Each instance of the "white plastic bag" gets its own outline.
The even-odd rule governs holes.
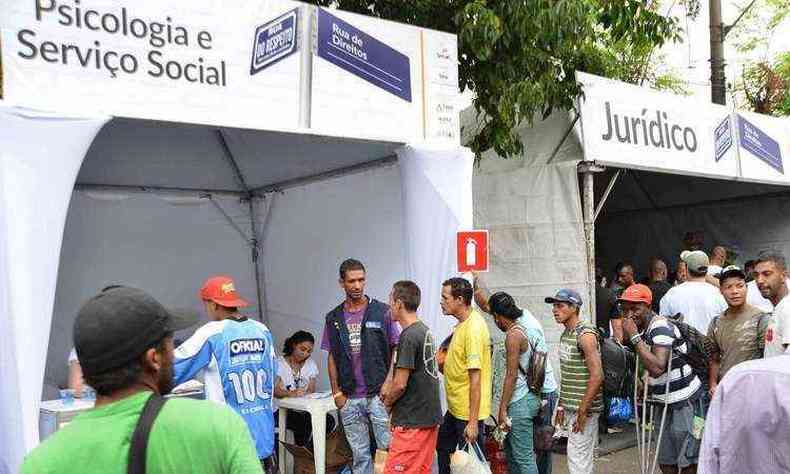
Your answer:
[[[450,466],[452,474],[491,474],[490,467],[485,458],[482,451],[477,443],[471,444],[467,444],[465,450],[458,449],[452,454],[451,459]]]

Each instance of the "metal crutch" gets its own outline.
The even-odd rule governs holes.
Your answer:
[[[664,406],[660,426],[658,439],[656,443],[656,453],[650,470],[650,474],[654,474],[657,466],[657,460],[660,449],[661,442],[668,409],[669,391],[671,376],[673,350],[670,350],[669,357],[668,366],[666,374],[667,380],[664,395]]]

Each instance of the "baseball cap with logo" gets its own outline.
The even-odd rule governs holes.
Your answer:
[[[249,303],[241,298],[237,293],[234,282],[230,277],[224,276],[216,276],[208,279],[204,284],[200,291],[199,296],[203,301],[211,301],[224,307],[232,308],[236,308],[249,306]]]
[[[653,295],[652,297],[652,292],[649,287],[643,284],[634,284],[625,289],[617,301],[620,302],[643,303],[651,306]]]
[[[724,268],[716,277],[720,280],[724,280],[728,278],[735,277],[742,278],[740,279],[746,280],[746,274],[739,266],[731,265]]]
[[[685,251],[681,253],[680,258],[687,264],[688,270],[697,273],[703,273],[707,271],[710,262],[706,253],[699,250],[693,251]]]
[[[546,297],[544,301],[549,304],[560,303],[566,303],[577,306],[582,307],[582,301],[581,297],[577,291],[570,289],[561,289],[552,297]]]

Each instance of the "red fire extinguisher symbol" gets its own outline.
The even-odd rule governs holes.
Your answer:
[[[458,232],[457,237],[457,258],[458,272],[463,273],[472,271],[487,272],[489,267],[488,240],[488,231],[483,230],[478,231]]]

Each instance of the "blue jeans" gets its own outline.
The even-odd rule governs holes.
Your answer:
[[[540,425],[550,425],[552,422],[552,416],[558,401],[558,395],[556,391],[542,395],[542,399],[548,403],[541,412],[541,416],[539,420]],[[552,451],[539,451],[535,453],[537,456],[536,463],[539,474],[552,474]]]
[[[508,463],[509,473],[514,474],[538,474],[533,441],[533,427],[534,419],[539,412],[541,400],[535,395],[530,393],[508,406],[507,412],[512,424],[505,441],[505,451]]]
[[[340,415],[348,442],[353,454],[353,464],[352,468],[353,474],[373,474],[373,463],[371,455],[369,424],[372,425],[377,448],[384,450],[388,449],[390,441],[389,418],[385,408],[379,396],[367,398],[349,398],[346,404],[340,410]]]

